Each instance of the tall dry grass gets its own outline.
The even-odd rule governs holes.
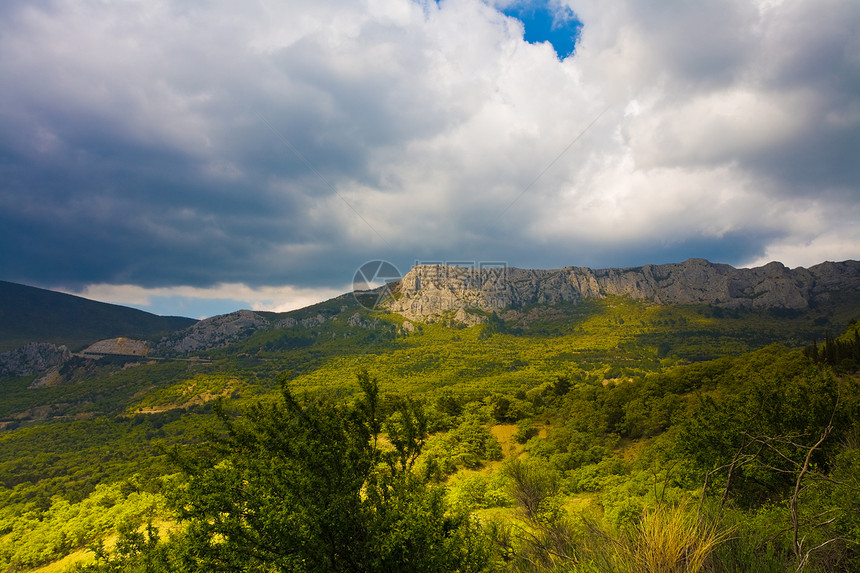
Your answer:
[[[618,563],[620,569],[636,573],[697,573],[703,569],[708,558],[717,546],[729,536],[730,531],[715,522],[708,522],[700,520],[693,509],[685,504],[675,506],[661,504],[655,507],[644,510],[639,521],[629,527],[616,546]]]

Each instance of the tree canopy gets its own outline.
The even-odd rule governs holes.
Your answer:
[[[186,530],[172,539],[169,549],[140,533],[126,532],[126,551],[104,559],[91,570],[127,570],[146,562],[145,570],[194,570],[311,572],[364,571],[479,571],[485,568],[489,554],[475,522],[466,514],[447,509],[442,491],[412,470],[427,433],[423,411],[417,403],[403,399],[383,424],[378,413],[378,383],[363,372],[357,377],[363,392],[360,398],[344,404],[324,395],[301,403],[289,390],[285,376],[282,380],[282,401],[256,404],[239,413],[230,413],[223,402],[214,408],[224,427],[190,452],[177,448],[170,453],[188,478],[172,497]],[[379,434],[386,429],[384,443]]]

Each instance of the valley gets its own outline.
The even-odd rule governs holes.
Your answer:
[[[496,283],[450,268],[438,280],[403,278],[390,301],[368,308],[350,294],[287,314],[241,311],[190,324],[158,337],[93,340],[57,365],[52,384],[33,384],[44,372],[0,378],[0,570],[39,570],[73,553],[88,570],[175,570],[177,555],[199,550],[232,529],[214,530],[199,538],[189,534],[212,518],[192,500],[226,498],[208,479],[240,479],[206,463],[210,445],[233,439],[225,429],[236,423],[251,446],[235,443],[227,457],[261,488],[284,477],[256,463],[286,455],[274,443],[252,441],[278,419],[299,444],[319,439],[296,422],[305,414],[335,434],[376,436],[372,442],[338,441],[344,455],[393,465],[368,482],[418,508],[432,499],[457,525],[447,542],[473,547],[459,570],[544,571],[631,571],[631,543],[645,543],[645,527],[686,527],[687,553],[709,544],[699,570],[852,570],[857,561],[857,503],[860,342],[853,355],[860,314],[860,265],[849,261],[799,275],[777,266],[748,272],[750,289],[728,286],[735,276],[727,269],[693,260],[649,275],[670,278],[673,300],[667,303],[659,280],[642,292],[573,289],[571,280],[533,271],[528,282]],[[389,506],[363,493],[355,510],[375,515]],[[230,544],[231,554],[255,564],[264,555]],[[251,536],[273,531],[248,520],[233,523]],[[285,494],[322,474],[297,472]],[[122,539],[114,553],[98,554],[99,540]],[[408,533],[419,518],[405,509],[400,526]],[[276,570],[297,570],[288,557],[272,559]],[[311,512],[282,517],[313,523],[322,516]],[[165,524],[159,541],[145,527],[150,521]],[[684,292],[718,293],[694,302]],[[367,554],[383,560],[380,547],[367,546]],[[194,490],[196,498],[176,498],[176,492]],[[249,458],[241,453],[246,446],[259,453]],[[352,526],[372,527],[368,516]],[[488,301],[504,292],[504,305]],[[269,503],[248,491],[252,503]],[[346,496],[318,503],[346,503]],[[361,418],[371,404],[374,417]],[[626,276],[622,271],[591,275]]]

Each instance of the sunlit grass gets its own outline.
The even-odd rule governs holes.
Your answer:
[[[621,566],[634,573],[697,573],[703,569],[708,558],[718,545],[728,538],[730,531],[713,522],[702,521],[688,505],[684,504],[673,506],[666,504],[659,504],[643,511],[639,521],[629,527],[618,545],[618,556]]]

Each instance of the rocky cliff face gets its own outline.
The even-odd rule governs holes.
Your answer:
[[[323,324],[327,319],[320,313],[298,320],[289,316],[276,321],[250,310],[241,310],[229,314],[216,316],[202,320],[187,329],[175,332],[159,341],[153,352],[157,356],[168,356],[206,350],[226,346],[246,338],[258,331],[299,326],[309,328]]]
[[[393,289],[395,297],[386,303],[388,309],[411,319],[422,321],[441,316],[447,311],[470,309],[494,311],[538,303],[577,302],[583,299],[619,295],[661,304],[704,303],[730,308],[776,308],[803,309],[836,291],[860,294],[860,262],[823,263],[809,268],[790,269],[776,262],[758,268],[740,269],[699,259],[691,259],[682,263],[619,269],[591,269],[583,267],[571,267],[555,270],[529,270],[514,268],[480,270],[440,265],[418,265],[406,274]]]
[[[250,310],[241,310],[229,314],[216,316],[202,320],[188,328],[174,333],[162,339],[155,348],[154,354],[158,355],[193,352],[200,350],[221,347],[245,338],[249,336],[258,330],[270,327],[269,322],[266,318]]]
[[[66,346],[58,346],[48,343],[32,342],[21,348],[0,355],[0,376],[26,376],[43,372],[66,361],[72,356]]]

